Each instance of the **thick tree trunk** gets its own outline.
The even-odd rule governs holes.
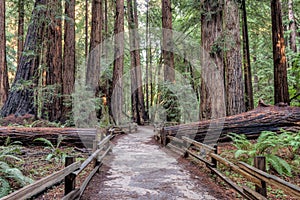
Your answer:
[[[223,47],[220,41],[222,40],[222,17],[223,4],[218,1],[208,0],[203,1],[203,13],[201,16],[201,30],[202,58],[201,78],[200,115],[200,119],[206,119],[217,118],[222,117],[226,115],[225,97],[224,88],[223,52]],[[208,12],[211,15],[207,15]]]
[[[162,0],[162,28],[163,28],[162,32],[163,39],[162,37],[163,42],[162,49],[163,62],[164,70],[164,80],[170,82],[174,82],[175,80],[174,56],[173,51],[173,44],[172,23],[172,15],[171,0]]]
[[[242,60],[240,51],[241,47],[240,30],[239,15],[238,4],[233,0],[226,0],[224,7],[224,20],[226,36],[226,42],[225,47],[226,45],[225,55],[224,60],[225,58],[225,71],[226,77],[225,81],[226,91],[226,110],[227,116],[229,116],[245,112],[244,93],[244,87],[242,77]]]
[[[46,80],[47,88],[49,85],[51,89],[47,90],[47,94],[46,95],[50,97],[46,105],[47,109],[45,111],[47,114],[44,113],[44,116],[48,115],[48,119],[51,121],[60,121],[61,116],[62,112],[62,100],[61,96],[62,92],[62,22],[61,24],[62,9],[61,0],[50,0],[48,3],[48,14],[51,21],[47,27],[47,53],[46,57],[47,71]]]
[[[136,0],[128,0],[127,2],[128,16],[128,20],[130,31],[130,41],[131,69],[131,92],[133,121],[139,124],[139,125],[143,125],[146,119],[144,99],[144,96],[142,88],[143,85],[142,82],[141,64],[140,59],[140,48],[138,30],[137,4]]]
[[[95,140],[97,131],[96,129],[87,129],[65,128],[20,128],[0,127],[0,145],[4,145],[3,144],[8,136],[11,141],[19,141],[23,143],[23,145],[27,145],[38,144],[37,142],[33,142],[34,139],[39,138],[44,138],[50,140],[54,144],[56,144],[58,136],[62,135],[64,138],[61,145],[71,146],[84,147],[92,147],[93,140]]]
[[[274,71],[274,90],[275,104],[280,102],[289,103],[288,83],[287,80],[287,62],[285,52],[285,45],[284,38],[282,21],[281,4],[280,0],[271,0],[271,5],[272,27],[272,31],[273,49]]]
[[[244,74],[245,94],[245,103],[246,111],[248,111],[254,109],[253,91],[252,80],[252,76],[250,58],[249,38],[248,33],[247,17],[246,6],[246,0],[242,0],[242,22],[243,42],[243,46]]]
[[[18,5],[18,11],[19,15],[18,24],[18,53],[17,62],[19,65],[20,58],[23,51],[24,39],[24,19],[25,15],[24,4],[24,0],[19,0]]]
[[[124,0],[116,0],[116,12],[114,30],[115,39],[114,42],[114,57],[113,78],[113,82],[112,87],[110,93],[113,101],[108,101],[111,102],[111,108],[114,119],[117,125],[122,123],[123,105],[123,80],[124,56]]]
[[[300,107],[291,107],[287,106],[283,107],[274,106],[270,106],[263,104],[259,107],[251,111],[232,116],[227,117],[222,119],[202,121],[200,122],[169,127],[165,127],[162,131],[163,135],[170,135],[180,137],[184,135],[186,136],[196,138],[194,139],[201,142],[205,141],[209,143],[210,142],[217,142],[228,141],[229,139],[227,136],[228,133],[244,134],[253,139],[258,137],[262,131],[279,131],[282,129],[290,131],[297,132],[300,130]]]
[[[100,60],[102,49],[99,45],[101,44],[102,40],[102,0],[93,0],[92,3],[92,24],[91,31],[89,56],[88,57],[88,63],[86,75],[86,83],[89,89],[93,91],[95,95],[99,89],[100,67]]]
[[[8,79],[7,65],[6,58],[6,40],[5,21],[5,0],[2,0],[0,3],[0,109],[2,106],[6,101],[8,93],[9,86]]]
[[[8,98],[1,111],[1,116],[7,116],[11,114],[22,115],[27,113],[36,114],[34,102],[34,91],[38,81],[38,73],[39,59],[41,50],[42,38],[44,31],[45,22],[46,16],[46,0],[36,0],[34,10],[32,14],[32,18],[28,30],[24,46],[24,52],[21,57],[19,65],[12,88],[15,88],[9,92]]]
[[[68,20],[65,20],[64,25],[64,53],[62,77],[63,77],[63,85],[62,89],[63,99],[62,120],[63,122],[67,120],[70,116],[72,108],[72,99],[71,94],[72,94],[74,90],[75,76],[75,0],[70,0],[65,2],[65,15],[68,16]]]

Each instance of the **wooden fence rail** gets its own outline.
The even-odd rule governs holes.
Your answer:
[[[78,162],[73,162],[76,160],[72,157],[67,157],[65,162],[67,166],[63,169],[37,181],[16,191],[12,193],[7,196],[1,198],[0,200],[21,200],[30,198],[39,194],[46,190],[48,188],[64,180],[65,178],[65,195],[62,199],[67,200],[79,199],[82,195],[88,184],[92,178],[99,169],[101,167],[103,158],[106,156],[111,149],[110,141],[114,136],[112,131],[111,133],[100,141],[95,141],[96,143],[95,151],[82,163]],[[75,188],[75,181],[77,176],[92,162],[96,162],[94,168],[87,178],[85,179],[83,183],[79,188]],[[97,138],[103,138],[102,137]]]
[[[263,200],[267,199],[267,195],[266,191],[267,185],[271,185],[283,190],[287,194],[300,198],[300,187],[287,182],[273,175],[271,175],[261,170],[242,162],[237,165],[234,164],[217,154],[217,147],[213,147],[196,141],[184,136],[178,137],[171,136],[165,135],[161,135],[157,138],[161,138],[161,143],[166,146],[170,148],[176,152],[188,157],[190,156],[201,162],[205,163],[214,175],[215,174],[246,199],[255,200]],[[256,189],[255,191],[245,186],[239,186],[233,181],[221,173],[216,167],[221,164],[238,174],[241,175],[249,181],[255,184]],[[205,156],[198,155],[198,153],[202,154],[204,151]],[[195,149],[200,151],[195,153]],[[207,157],[212,158],[208,161]]]

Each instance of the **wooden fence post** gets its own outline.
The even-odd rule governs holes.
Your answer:
[[[265,171],[266,171],[266,158],[263,156],[256,156],[254,160],[254,167],[255,167],[260,170]],[[265,181],[261,181],[262,188],[261,186],[261,188],[257,186],[255,186],[255,191],[259,193],[265,197],[267,197],[267,190],[266,183]]]
[[[214,158],[213,157],[211,161],[213,165],[212,167],[214,168],[217,168],[217,160]],[[215,150],[214,149],[214,154],[218,155],[218,145],[216,144],[213,146]]]
[[[76,175],[72,174],[70,174],[65,177],[65,194],[63,195],[66,195],[75,189],[76,177]],[[73,157],[66,157],[65,160],[65,167],[69,166],[70,165],[75,162],[75,158]]]

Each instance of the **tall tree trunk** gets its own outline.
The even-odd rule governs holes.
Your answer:
[[[226,104],[227,116],[229,116],[241,113],[245,111],[244,92],[244,87],[242,77],[242,60],[240,51],[241,47],[240,31],[239,14],[238,7],[237,3],[233,0],[226,0],[224,7],[224,18],[225,30],[227,41],[226,39],[225,62],[225,71],[226,77],[225,81],[226,89]]]
[[[293,9],[293,0],[288,0],[288,12],[289,20],[290,24],[289,22],[290,38],[290,46],[292,51],[296,53],[297,52],[297,48],[296,41],[297,33],[296,22]]]
[[[27,34],[24,46],[24,51],[25,53],[21,56],[19,65],[12,88],[15,88],[9,92],[8,98],[1,111],[1,116],[5,117],[6,116],[12,114],[19,115],[23,115],[27,113],[36,114],[34,103],[34,91],[38,81],[38,73],[39,59],[41,50],[42,38],[44,31],[45,22],[46,14],[46,0],[36,0],[32,16],[31,22],[28,28]]]
[[[162,21],[163,35],[162,33],[163,39],[162,37],[163,41],[162,51],[164,68],[164,79],[165,81],[174,82],[175,80],[174,58],[173,49],[172,51],[173,45],[172,22],[172,15],[171,0],[162,0]]]
[[[201,120],[207,119],[223,117],[226,113],[224,100],[225,96],[224,91],[224,87],[223,52],[223,47],[220,43],[222,35],[222,14],[223,6],[220,1],[208,0],[203,1],[203,13],[201,16],[201,41],[203,53],[203,65],[201,69],[201,75],[200,118]]]
[[[288,83],[287,80],[287,64],[285,52],[285,46],[282,21],[281,5],[280,0],[271,0],[271,5],[272,27],[272,33],[273,49],[274,71],[274,88],[275,104],[280,102],[289,103]]]
[[[136,61],[136,69],[137,79],[138,89],[137,87],[138,93],[138,111],[140,118],[140,124],[142,125],[148,118],[146,114],[145,108],[144,95],[143,90],[142,73],[141,68],[140,49],[140,39],[138,33],[139,32],[136,32],[135,39],[135,44],[136,48],[135,52],[136,56],[135,55]],[[138,9],[137,0],[134,0],[134,21],[136,29],[138,29]]]
[[[46,54],[47,72],[46,81],[47,87],[51,86],[47,91],[51,101],[47,104],[47,108],[46,112],[48,112],[48,117],[50,121],[60,121],[62,113],[62,100],[61,96],[62,92],[62,24],[61,20],[62,12],[62,6],[60,0],[50,0],[48,3],[48,11],[50,22],[47,27],[47,56]]]
[[[88,53],[88,42],[89,36],[88,37],[89,32],[88,34],[89,20],[88,22],[89,16],[89,0],[85,0],[85,56],[87,59]]]
[[[131,66],[131,92],[132,108],[133,120],[140,125],[144,124],[144,122],[146,119],[144,100],[144,96],[142,88],[142,74],[141,72],[139,39],[138,30],[137,32],[138,27],[137,4],[135,0],[127,0],[128,20],[130,32],[129,37],[130,35],[130,44]]]
[[[243,42],[243,57],[244,63],[243,61],[244,69],[244,74],[245,94],[245,103],[246,111],[248,111],[254,109],[253,91],[252,80],[252,76],[250,58],[249,38],[248,33],[247,17],[246,4],[246,0],[242,0],[242,22]]]
[[[293,0],[289,0],[288,3],[288,7],[289,25],[290,37],[289,39],[290,47],[293,53],[297,54],[298,50],[297,49],[297,30],[296,21],[294,13],[294,9]],[[293,58],[291,63],[292,67],[293,75],[298,81],[300,79],[299,68],[299,64],[298,66],[294,59]],[[296,92],[293,97],[291,97],[290,101],[294,100],[292,99],[297,99],[297,98],[300,94],[300,87],[298,83],[296,83],[292,86],[295,88]]]
[[[113,78],[113,82],[110,94],[114,94],[113,99],[113,101],[108,101],[112,103],[111,107],[114,119],[116,123],[116,124],[120,124],[122,119],[122,115],[123,97],[123,80],[122,80],[124,64],[124,0],[116,0],[116,11],[115,16],[114,33],[115,37],[114,44],[114,57]]]
[[[149,1],[147,1],[146,4],[146,62],[145,79],[145,84],[146,102],[146,107],[145,111],[147,116],[148,119],[149,117],[149,69],[150,53],[150,49],[149,36],[150,38],[149,29]]]
[[[76,63],[75,56],[75,0],[70,0],[65,2],[65,15],[68,16],[68,20],[65,20],[64,25],[64,50],[63,69],[62,73],[63,79],[63,85],[62,89],[63,99],[63,107],[62,120],[63,122],[67,120],[71,113],[72,107],[72,99],[71,95],[74,90],[75,76],[75,61]]]
[[[24,0],[19,0],[18,5],[18,11],[19,15],[18,24],[18,53],[17,62],[19,65],[20,58],[23,51],[24,39],[24,19],[25,15],[24,4]]]
[[[86,83],[89,89],[90,89],[94,92],[95,96],[98,90],[99,92],[100,65],[100,60],[102,49],[99,45],[101,44],[102,40],[102,0],[93,0],[92,3],[92,25],[91,29],[90,46],[87,70],[86,75]]]
[[[5,0],[2,0],[0,3],[0,109],[5,102],[7,98],[8,90],[9,86],[8,79],[7,65],[6,58],[6,43],[5,18]]]

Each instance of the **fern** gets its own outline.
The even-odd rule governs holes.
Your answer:
[[[291,177],[292,175],[292,171],[291,167],[286,161],[275,155],[269,154],[271,155],[266,155],[267,168],[268,170],[271,166],[272,167],[281,175],[285,175]]]
[[[27,185],[28,184],[33,183],[33,180],[31,178],[24,176],[22,172],[19,169],[15,168],[5,168],[7,169],[3,170],[3,173],[7,175],[6,176],[13,179],[21,185],[22,187]]]
[[[35,141],[34,142],[38,141],[42,142],[48,146],[52,149],[56,149],[55,148],[51,141],[45,138],[37,138],[33,140]]]
[[[4,197],[4,196],[8,195],[11,189],[9,182],[4,178],[0,176],[0,198]]]
[[[59,135],[57,139],[57,143],[56,146],[53,145],[51,141],[45,138],[38,138],[33,141],[38,141],[42,142],[48,146],[44,147],[50,149],[51,153],[50,153],[46,156],[46,160],[48,161],[52,161],[50,160],[55,159],[56,162],[60,162],[63,163],[66,156],[66,154],[62,151],[59,148],[61,144],[61,143],[64,139],[64,137],[60,135]]]
[[[287,135],[279,135],[273,132],[266,131],[261,133],[261,134],[254,145],[247,139],[245,135],[239,135],[231,133],[229,136],[233,141],[233,145],[238,149],[235,153],[235,158],[238,158],[242,156],[246,157],[246,163],[253,164],[254,157],[259,155],[267,157],[266,158],[267,169],[268,171],[271,167],[281,175],[292,176],[291,167],[286,161],[276,155],[281,148],[291,145],[292,137],[288,138]]]
[[[14,167],[14,162],[12,161],[23,161],[17,156],[20,152],[20,146],[16,145],[21,143],[19,142],[15,142],[11,143],[9,138],[7,138],[5,144],[7,146],[1,146],[0,149],[0,198],[7,195],[10,192],[11,188],[9,183],[7,179],[12,179],[18,183],[21,185],[19,186],[24,186],[28,184],[33,182],[33,180],[23,175],[23,174],[19,169]]]

